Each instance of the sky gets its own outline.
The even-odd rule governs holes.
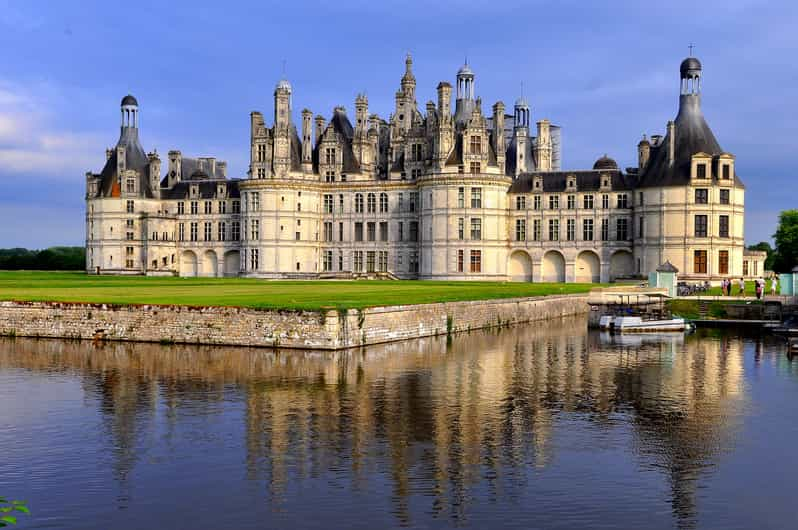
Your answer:
[[[436,98],[435,87],[441,79],[453,82],[457,70],[466,59],[476,75],[475,87],[486,111],[499,99],[510,108],[522,89],[531,106],[533,122],[545,117],[562,127],[563,169],[589,168],[605,152],[624,167],[637,165],[636,146],[643,134],[663,134],[667,120],[675,118],[678,104],[679,66],[691,43],[703,64],[702,105],[707,120],[723,149],[736,155],[736,170],[746,184],[746,242],[771,239],[780,210],[798,207],[792,166],[798,134],[798,62],[798,5],[797,1],[719,0],[653,2],[556,0],[432,1],[402,0],[151,2],[0,0],[0,248],[84,244],[85,173],[102,169],[106,148],[115,145],[119,134],[119,101],[131,92],[140,104],[140,138],[146,151],[180,149],[185,156],[213,156],[228,161],[230,177],[245,177],[248,161],[250,111],[273,115],[273,88],[283,74],[292,82],[295,121],[303,107],[329,117],[335,105],[345,105],[352,115],[356,93],[367,93],[371,111],[388,118],[409,51],[413,55],[419,107]]]

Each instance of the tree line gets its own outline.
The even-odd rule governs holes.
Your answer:
[[[0,270],[85,270],[85,249],[81,247],[73,247],[57,246],[41,250],[32,250],[21,248],[0,249]]]
[[[765,269],[780,273],[785,272],[790,272],[794,267],[798,266],[798,209],[786,210],[781,212],[777,229],[774,235],[775,248],[771,246],[768,242],[761,242],[748,247],[749,250],[767,251],[767,258],[765,262]]]

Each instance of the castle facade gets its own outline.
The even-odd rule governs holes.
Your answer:
[[[721,148],[703,116],[700,105],[701,63],[691,56],[680,64],[679,112],[663,134],[644,137],[637,146],[638,166],[622,170],[606,154],[585,170],[561,170],[560,129],[544,118],[532,125],[530,108],[524,97],[517,99],[510,115],[502,102],[496,102],[486,115],[475,91],[475,75],[467,63],[457,72],[455,86],[443,80],[437,87],[437,102],[427,101],[423,113],[418,106],[411,56],[407,57],[392,115],[386,120],[370,112],[366,95],[357,95],[353,121],[341,106],[327,119],[304,108],[300,124],[293,123],[293,88],[285,78],[276,84],[271,127],[260,112],[250,113],[250,165],[246,179],[228,178],[225,163],[210,157],[190,158],[169,150],[165,175],[157,152],[146,154],[139,140],[139,105],[132,95],[121,102],[121,135],[115,147],[106,151],[106,163],[100,173],[86,173],[86,265],[88,273],[281,278],[390,277],[409,279],[596,282],[644,276],[668,260],[680,270],[680,277],[705,280],[762,274],[762,257],[744,253],[744,186],[735,170],[735,157]]]

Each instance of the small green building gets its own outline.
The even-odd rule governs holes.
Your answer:
[[[648,279],[649,287],[667,288],[668,296],[673,297],[677,296],[677,279],[678,269],[668,260],[657,268],[655,272],[651,272]]]

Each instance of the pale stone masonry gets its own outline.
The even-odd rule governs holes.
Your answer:
[[[84,304],[0,301],[0,336],[16,336],[96,340],[206,344],[332,350],[495,327],[588,313],[587,294],[379,307],[339,311],[329,309],[316,311],[264,310],[230,307],[192,307],[182,306]]]
[[[437,98],[419,110],[412,59],[408,55],[393,109],[387,120],[369,112],[368,97],[356,95],[353,122],[344,107],[336,107],[329,118],[302,109],[299,125],[294,123],[293,87],[285,78],[276,84],[271,126],[261,112],[250,113],[249,171],[245,179],[228,179],[225,163],[210,157],[189,158],[170,150],[164,176],[157,153],[146,154],[139,141],[139,106],[131,95],[122,99],[122,132],[101,173],[86,173],[86,266],[88,273],[285,278],[384,276],[412,279],[593,282],[645,276],[667,260],[679,267],[681,278],[706,280],[762,274],[764,266],[759,255],[744,255],[744,187],[735,170],[735,157],[721,148],[704,118],[700,106],[701,63],[691,56],[680,65],[679,111],[663,135],[644,136],[637,146],[638,166],[621,170],[612,158],[603,155],[589,170],[561,169],[561,130],[546,119],[538,120],[533,133],[529,103],[521,96],[509,115],[501,101],[485,112],[475,91],[476,75],[467,63],[457,73],[454,87],[444,80],[437,85]]]

